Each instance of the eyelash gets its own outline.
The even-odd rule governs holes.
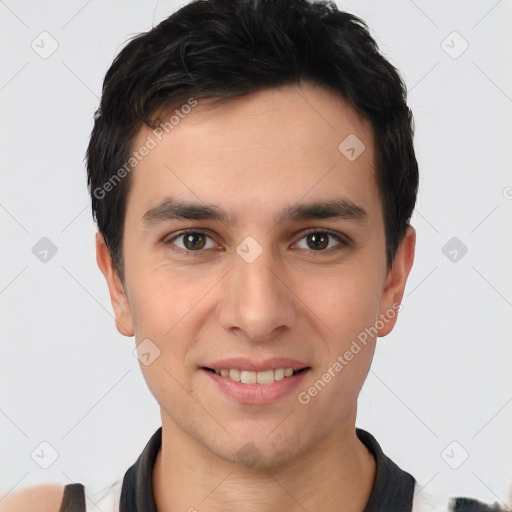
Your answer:
[[[294,245],[296,244],[310,234],[316,234],[320,233],[325,234],[339,242],[339,245],[333,248],[325,249],[316,251],[312,250],[306,250],[314,256],[320,256],[327,253],[328,254],[334,250],[340,250],[351,245],[348,238],[336,232],[326,229],[313,228],[303,232],[301,237]],[[183,231],[175,235],[171,238],[165,238],[163,241],[164,245],[173,245],[173,241],[191,234],[197,234],[205,236],[211,239],[213,238],[206,232],[199,230],[186,230],[188,231]],[[199,254],[205,252],[203,249],[196,251],[176,247],[178,251],[185,252],[187,255],[196,253]]]

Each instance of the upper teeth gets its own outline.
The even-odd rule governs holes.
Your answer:
[[[234,369],[214,369],[215,374],[227,377],[234,381],[248,384],[252,383],[265,384],[269,384],[277,380],[281,380],[286,377],[293,375],[294,369],[292,368],[279,368],[274,370],[272,369],[257,372],[255,371],[250,371]]]

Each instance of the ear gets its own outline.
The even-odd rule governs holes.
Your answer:
[[[384,286],[381,299],[381,308],[379,318],[381,321],[377,323],[384,326],[378,330],[378,337],[383,337],[390,333],[395,326],[398,314],[398,309],[403,297],[406,282],[413,264],[414,258],[416,238],[416,232],[412,226],[408,226],[406,233],[399,246],[392,266],[388,273]]]
[[[96,259],[98,266],[106,279],[115,316],[116,328],[123,336],[134,336],[134,332],[133,321],[129,304],[122,283],[113,266],[110,251],[105,243],[103,236],[98,232],[96,235]]]

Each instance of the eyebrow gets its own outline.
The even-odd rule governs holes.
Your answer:
[[[275,223],[283,223],[293,221],[298,221],[322,219],[335,219],[354,220],[362,222],[368,221],[368,212],[347,198],[336,198],[328,200],[294,204],[286,207],[274,217]],[[213,220],[228,224],[233,224],[234,217],[225,210],[215,205],[196,202],[184,201],[173,198],[167,197],[156,206],[148,210],[142,217],[143,222],[147,227],[172,220]]]

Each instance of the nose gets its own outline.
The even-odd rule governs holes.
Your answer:
[[[273,254],[271,250],[265,250],[252,262],[245,261],[243,257],[235,256],[233,269],[228,273],[219,313],[219,320],[223,328],[254,343],[263,343],[270,342],[276,338],[283,335],[286,330],[292,328],[297,318],[297,313],[295,304],[296,298],[292,290],[293,286],[278,260]]]

